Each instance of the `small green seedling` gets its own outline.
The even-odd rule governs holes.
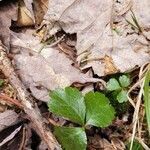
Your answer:
[[[0,79],[0,86],[1,88],[4,84],[4,80],[2,79]]]
[[[119,80],[115,79],[116,78],[111,78],[107,83],[107,90],[113,92],[113,95],[116,95],[116,98],[120,104],[121,103],[126,102],[128,100],[127,97],[127,88],[130,84],[130,80],[128,76],[124,75],[123,75],[119,77]]]
[[[85,130],[87,126],[92,125],[98,127],[106,127],[111,124],[111,123],[115,116],[115,112],[113,107],[110,104],[108,99],[104,94],[97,92],[91,92],[87,93],[84,97],[82,94],[79,90],[75,88],[68,87],[64,89],[58,89],[50,93],[50,97],[51,99],[48,104],[49,110],[51,112],[57,115],[65,118],[79,125],[79,127],[60,127],[56,126],[54,129],[54,133],[58,140],[62,145],[65,150],[71,150],[69,149],[78,150],[86,150],[87,144],[87,138]]]

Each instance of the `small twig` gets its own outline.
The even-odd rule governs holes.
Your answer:
[[[0,99],[1,99],[9,103],[14,104],[20,108],[21,108],[22,110],[23,106],[18,100],[10,98],[10,97],[5,94],[0,94]]]
[[[132,150],[134,140],[136,132],[137,124],[139,120],[139,114],[140,106],[142,99],[142,95],[143,91],[144,81],[141,86],[141,88],[137,99],[137,103],[136,104],[134,113],[133,118],[133,127],[131,141],[130,150]]]
[[[59,43],[60,43],[65,36],[64,33],[58,40],[53,43],[49,45],[46,45],[45,48],[50,48],[57,45]]]
[[[50,39],[50,41],[45,42],[38,52],[39,53],[41,53],[44,48],[50,48],[57,45],[59,43],[60,43],[65,36],[66,35],[62,35],[58,40],[53,43],[49,45],[48,46],[48,42],[52,41],[52,39]]]
[[[23,130],[21,143],[19,147],[19,150],[23,150],[24,149],[24,145],[26,136],[25,133],[26,135],[26,130],[24,126],[23,129]]]

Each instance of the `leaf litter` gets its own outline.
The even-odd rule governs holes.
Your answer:
[[[12,62],[18,75],[25,86],[37,100],[48,102],[49,100],[49,91],[52,91],[58,88],[64,88],[72,85],[76,83],[82,84],[83,93],[89,92],[88,88],[96,90],[102,90],[96,88],[95,84],[102,83],[105,87],[105,81],[100,78],[101,76],[104,80],[110,74],[129,72],[150,62],[150,54],[149,50],[150,40],[150,19],[149,15],[150,11],[150,2],[147,0],[142,1],[138,0],[130,0],[124,1],[120,0],[116,1],[108,0],[104,1],[92,0],[55,0],[51,1],[45,0],[39,0],[35,1],[23,0],[25,1],[13,2],[9,2],[6,6],[0,7],[0,36],[3,43],[7,48],[12,56]],[[128,124],[122,124],[122,129],[120,138],[117,131],[113,132],[116,127],[115,124],[120,124],[114,119],[114,123],[103,133],[102,129],[91,128],[96,131],[87,134],[90,141],[88,147],[91,150],[99,148],[108,149],[125,149],[125,143],[121,142],[126,140],[130,137],[131,131],[130,126],[124,127]],[[17,121],[18,115],[16,112],[7,110],[0,114],[5,118],[1,120],[8,127],[12,125]],[[73,41],[73,45],[70,45],[67,38],[71,36],[70,34],[76,34],[76,37]],[[15,118],[13,121],[7,116],[2,114],[11,112]],[[122,80],[123,84],[128,86],[128,82],[124,77]],[[120,95],[121,102],[126,101],[125,97],[126,93],[124,96]],[[58,139],[64,140],[58,131]],[[42,141],[40,145],[42,150],[42,143],[44,148],[46,144]],[[43,107],[43,103],[38,102],[39,107]],[[67,51],[64,47],[64,42],[68,48]],[[107,138],[99,136],[104,134]],[[58,35],[63,31],[63,36]],[[13,131],[11,135],[16,136],[16,131],[14,135]],[[91,70],[88,68],[92,68],[93,74],[91,74]],[[69,122],[69,126],[73,126],[73,124]],[[126,130],[130,131],[126,133],[123,133]],[[43,109],[47,112],[47,107]],[[34,28],[40,25],[38,29]],[[3,125],[1,130],[5,129]],[[111,131],[111,136],[109,135],[109,131]],[[49,40],[52,41],[49,45]],[[120,130],[121,126],[117,128]],[[109,88],[115,88],[114,86]]]
[[[92,77],[91,78],[89,74],[84,74],[78,69],[72,66],[73,62],[68,58],[66,57],[64,53],[60,53],[58,49],[56,48],[43,48],[41,54],[38,53],[39,48],[36,48],[37,43],[39,43],[39,40],[33,37],[34,36],[31,37],[27,35],[27,37],[23,36],[22,38],[25,38],[25,40],[22,40],[17,37],[13,38],[12,37],[12,41],[11,45],[15,48],[11,48],[14,49],[14,53],[18,53],[14,56],[14,64],[15,64],[21,78],[25,85],[31,90],[33,95],[38,99],[45,101],[49,101],[48,92],[49,90],[53,90],[57,88],[61,88],[69,86],[73,83],[75,82],[82,83],[103,81]],[[35,52],[28,49],[36,50],[38,52]],[[26,39],[30,38],[31,42]]]
[[[0,8],[0,35],[1,39],[5,46],[7,46],[9,49],[10,45],[10,29],[9,29],[11,25],[11,20],[16,20],[17,18],[17,8],[16,4],[12,2],[13,3],[6,4],[6,1],[5,3],[0,5],[3,5]],[[2,3],[1,1],[0,3]]]
[[[78,57],[77,59],[83,69],[90,67],[92,67],[96,75],[103,76],[112,73],[129,71],[130,70],[137,66],[140,66],[145,63],[150,61],[149,50],[149,37],[150,33],[148,29],[150,28],[150,20],[148,16],[149,12],[149,8],[150,2],[146,0],[142,3],[138,0],[133,1],[129,0],[125,2],[121,1],[111,1],[113,0],[99,1],[95,0],[91,2],[91,1],[66,0],[65,2],[61,0],[55,0],[49,4],[48,10],[44,18],[50,24],[46,25],[49,30],[47,34],[51,34],[53,31],[57,31],[58,27],[68,33],[77,33],[77,42],[76,46]],[[131,13],[131,9],[137,18],[137,20],[142,29],[143,34],[139,35],[136,31],[132,29],[130,24],[125,20],[132,20]],[[106,55],[109,59],[109,63],[107,64],[105,59]],[[108,64],[114,67],[107,70]],[[86,59],[86,63],[82,66],[83,59]]]

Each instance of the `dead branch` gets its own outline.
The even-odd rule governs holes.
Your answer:
[[[23,108],[25,112],[28,116],[30,120],[33,124],[39,133],[38,133],[48,146],[50,150],[61,150],[61,147],[51,132],[47,125],[46,121],[42,116],[33,98],[19,79],[17,75],[14,70],[13,66],[12,66],[11,62],[7,56],[6,51],[0,40],[0,69],[3,73],[9,80],[9,81],[14,88],[16,89],[20,102],[23,106]]]

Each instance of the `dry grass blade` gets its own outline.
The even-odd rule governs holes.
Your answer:
[[[134,113],[133,118],[133,127],[131,141],[130,150],[132,150],[134,140],[136,132],[136,130],[139,118],[139,112],[142,99],[143,88],[144,86],[144,81],[141,86],[141,88],[139,92],[139,94],[137,98],[137,103],[136,104]]]
[[[137,97],[137,101],[135,107],[135,109],[133,117],[133,127],[131,141],[130,150],[132,150],[134,139],[135,139],[136,131],[139,119],[139,115],[140,107],[142,99],[142,96],[144,91],[145,81],[145,77],[144,75],[147,70],[149,70],[148,67],[149,69],[149,64],[145,69],[143,68],[147,65],[145,63],[141,68],[139,74],[139,81],[131,88],[133,89],[130,89],[129,93],[135,88],[138,86],[140,86],[140,90],[138,95]],[[141,138],[140,136],[139,138]]]

